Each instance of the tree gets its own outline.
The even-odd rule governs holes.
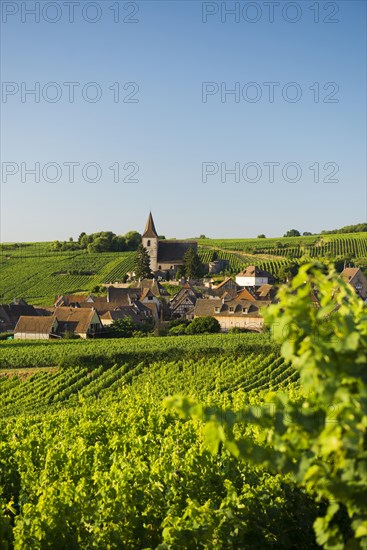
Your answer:
[[[89,243],[88,246],[88,252],[92,253],[105,252],[107,244],[105,239],[102,238],[104,237],[97,237],[97,238],[92,241],[94,242]]]
[[[54,251],[58,251],[62,250],[62,244],[59,240],[55,241],[51,244],[51,250]]]
[[[304,231],[302,235],[305,236],[312,236],[312,233],[310,232]]]
[[[344,256],[346,257],[342,257],[335,260],[334,263],[336,269],[340,274],[344,269],[346,267],[355,267],[355,265],[353,261],[349,256]]]
[[[81,248],[87,249],[88,248],[88,244],[92,241],[92,237],[85,234],[81,237],[80,244]]]
[[[213,261],[217,261],[218,259],[218,253],[217,251],[213,251],[211,258],[212,263]]]
[[[125,237],[120,235],[116,235],[113,239],[112,246],[113,247],[113,251],[125,251],[127,248]]]
[[[124,237],[126,244],[127,250],[137,250],[141,241],[141,234],[136,231],[131,231],[127,233],[126,233]]]
[[[367,230],[367,223],[362,223],[358,224],[346,226],[345,226],[339,229],[329,230],[324,230],[320,232],[323,234],[332,234],[362,232],[366,232]]]
[[[179,265],[177,269],[176,276],[176,280],[178,280],[183,277],[185,276],[185,267],[183,265]]]
[[[259,234],[257,238],[260,238],[258,239],[262,238],[266,238],[266,235],[264,234],[260,234],[260,236]]]
[[[292,230],[288,230],[284,235],[284,237],[296,237],[300,236],[300,232],[299,231],[295,229],[290,229]]]
[[[299,267],[295,262],[291,262],[290,264],[280,267],[278,271],[278,278],[281,282],[285,282],[290,281],[293,277],[297,275]]]
[[[78,243],[81,244],[82,240],[82,239],[86,234],[85,232],[81,232],[81,233],[78,238]]]
[[[186,334],[186,330],[187,326],[189,326],[190,322],[186,319],[179,318],[170,322],[169,325],[168,335],[171,336],[183,335]]]
[[[185,334],[190,334],[217,333],[220,331],[220,325],[217,319],[213,317],[209,316],[203,317],[197,317],[186,327]]]
[[[131,337],[136,329],[136,326],[130,317],[126,317],[121,319],[116,320],[111,324],[110,328],[110,332],[114,337],[121,338],[127,338]]]
[[[152,276],[150,266],[150,257],[147,251],[142,244],[139,244],[136,254],[134,268],[135,274],[138,279],[151,278]]]
[[[190,247],[184,255],[184,262],[185,276],[188,278],[192,278],[201,277],[202,273],[202,265],[199,257],[194,248]]]

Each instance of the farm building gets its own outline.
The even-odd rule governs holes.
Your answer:
[[[58,324],[57,329],[57,333],[61,335],[67,332],[70,332],[82,338],[86,338],[94,335],[102,330],[102,324],[98,312],[93,308],[83,308],[59,307],[54,310],[54,316],[57,320]]]
[[[244,287],[256,287],[264,285],[271,284],[274,280],[272,274],[266,271],[262,270],[256,266],[248,266],[244,271],[237,274],[236,277],[236,282],[239,286]]]
[[[21,316],[18,321],[14,331],[14,339],[30,339],[35,340],[48,339],[57,334],[58,322],[56,318],[50,316],[46,317],[38,316]]]

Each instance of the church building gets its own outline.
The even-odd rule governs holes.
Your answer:
[[[197,242],[192,240],[171,240],[159,239],[151,213],[150,212],[142,238],[142,244],[147,251],[150,257],[150,267],[153,273],[158,274],[160,273],[164,276],[168,271],[171,276],[176,273],[179,267],[184,265],[184,256],[189,248],[193,248],[197,253]]]

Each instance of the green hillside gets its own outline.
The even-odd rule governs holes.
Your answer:
[[[319,508],[313,499],[295,488],[285,476],[273,476],[239,463],[227,453],[214,457],[202,447],[195,422],[182,421],[163,407],[164,397],[180,393],[218,405],[230,404],[238,409],[246,402],[257,400],[263,390],[297,387],[298,374],[280,356],[278,348],[265,335],[241,335],[136,339],[132,341],[41,343],[1,342],[0,401],[0,547],[7,538],[10,548],[55,549],[126,548],[171,548],[206,548],[206,537],[222,540],[228,540],[226,533],[234,528],[232,512],[243,510],[230,548],[281,548],[289,540],[296,541],[301,520],[303,541],[299,548],[317,548],[311,523]],[[203,506],[197,527],[183,518]],[[263,513],[262,524],[258,524],[258,510],[264,498],[271,504]],[[248,538],[248,546],[241,544],[249,528],[254,531]],[[284,535],[284,524],[288,523],[288,534]],[[204,518],[209,513],[213,519]]]
[[[297,373],[279,356],[279,348],[270,342],[268,336],[255,334],[241,335],[213,335],[178,337],[159,339],[155,337],[129,340],[111,340],[48,342],[50,341],[25,343],[20,341],[4,342],[0,345],[1,353],[0,374],[8,372],[14,376],[0,378],[0,415],[47,410],[56,404],[76,405],[83,399],[112,395],[119,389],[129,386],[137,395],[147,389],[158,401],[169,395],[183,392],[200,399],[213,392],[234,392],[241,388],[245,391],[277,388],[297,379]],[[33,375],[22,378],[15,375],[19,372],[26,374],[28,370]]]
[[[0,269],[0,293],[1,301],[6,303],[15,298],[23,298],[35,305],[51,306],[55,297],[58,293],[91,292],[96,285],[120,281],[127,272],[133,270],[134,252],[89,253],[85,251],[55,252],[51,250],[51,243],[31,243],[5,244],[1,245]],[[248,265],[255,264],[277,276],[279,268],[291,262],[304,263],[310,259],[350,259],[358,265],[367,266],[367,232],[335,235],[314,235],[306,237],[275,238],[269,239],[225,239],[221,240],[199,239],[199,253],[203,262],[210,262],[215,252],[221,258],[230,260],[231,271],[236,273]]]
[[[199,244],[203,261],[210,261],[214,252],[221,258],[231,261],[231,267],[238,271],[249,265],[256,265],[263,269],[268,270],[277,278],[279,268],[292,262],[300,264],[316,259],[321,260],[340,260],[348,259],[365,268],[367,264],[367,233],[361,233],[318,235],[295,237],[248,239],[200,239]]]
[[[0,341],[0,547],[7,550],[80,549],[221,549],[267,550],[365,547],[365,499],[366,353],[366,316],[364,306],[348,285],[338,281],[340,292],[331,294],[337,279],[317,272],[308,266],[292,282],[292,287],[280,289],[280,302],[269,310],[269,320],[283,335],[283,347],[266,334],[239,334],[76,341]],[[321,309],[310,308],[308,296],[315,283],[324,297]],[[334,322],[320,322],[329,318],[332,305]]]
[[[0,266],[0,295],[4,303],[16,298],[23,298],[35,305],[52,305],[56,295],[83,291],[90,292],[97,284],[119,281],[129,271],[133,270],[134,252],[114,253],[96,253],[80,252],[60,253],[50,252],[43,242],[42,246],[38,245],[22,247],[13,251],[8,250],[2,254]]]

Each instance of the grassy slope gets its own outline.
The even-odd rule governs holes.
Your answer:
[[[0,260],[0,301],[6,303],[15,297],[27,299],[31,304],[48,306],[52,305],[55,295],[60,293],[89,292],[98,284],[119,281],[127,271],[133,270],[134,253],[111,253],[89,254],[81,251],[56,253],[50,251],[50,243],[23,243],[16,246],[2,245]],[[239,270],[247,265],[255,264],[276,274],[281,265],[293,260],[301,261],[305,258],[348,256],[355,259],[367,258],[367,233],[354,233],[352,234],[329,235],[289,238],[255,239],[203,239],[199,241],[201,257],[203,261],[210,261],[213,251],[217,250],[220,257],[230,260],[232,269]],[[72,271],[78,271],[72,275]]]

